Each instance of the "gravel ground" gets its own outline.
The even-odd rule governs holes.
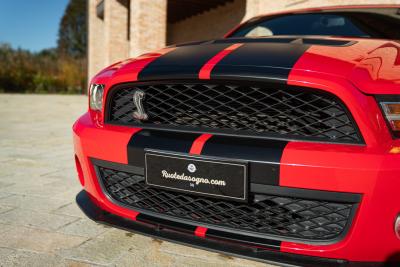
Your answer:
[[[269,266],[264,264],[214,253],[161,241],[128,232],[99,225],[85,218],[75,203],[75,196],[81,189],[74,170],[71,127],[75,119],[86,110],[87,98],[82,96],[36,95],[14,95],[0,94],[0,266],[170,266]]]

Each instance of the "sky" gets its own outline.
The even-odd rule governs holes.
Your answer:
[[[55,47],[57,42],[58,30],[59,24],[69,0],[0,0],[0,43],[9,43],[14,48],[21,48],[36,52],[43,49]]]

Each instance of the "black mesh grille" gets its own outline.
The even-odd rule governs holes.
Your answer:
[[[251,135],[278,135],[285,138],[303,139],[321,141],[353,143],[361,143],[361,138],[351,117],[340,100],[333,95],[324,92],[298,87],[291,87],[278,85],[270,86],[250,86],[240,85],[186,83],[178,84],[125,85],[114,88],[110,101],[108,113],[108,121],[117,124],[145,125],[194,129],[209,131],[217,130],[236,134]],[[136,109],[133,99],[133,95],[138,89],[146,93],[143,101],[145,110],[149,117],[148,121],[140,122],[134,118],[133,114]]]
[[[250,203],[240,203],[197,196],[152,188],[146,185],[142,176],[100,167],[98,167],[101,181],[106,192],[115,200],[134,209],[140,209],[191,221],[195,223],[202,223],[236,230],[296,239],[315,241],[322,241],[331,240],[340,236],[351,222],[353,204],[323,201],[259,194],[252,194]]]

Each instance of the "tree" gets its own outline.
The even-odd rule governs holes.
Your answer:
[[[84,92],[87,86],[86,79],[86,42],[87,35],[86,16],[86,0],[70,0],[60,23],[58,38],[58,47],[47,49],[34,53],[21,49],[14,49],[8,44],[0,44],[0,92],[55,93],[80,93]]]
[[[58,64],[58,80],[64,84],[68,84],[67,92],[75,92],[78,90],[83,93],[86,86],[86,73],[87,63],[86,59],[87,45],[87,0],[70,0],[65,11],[60,23],[58,37],[58,46],[57,48],[59,57]]]
[[[67,56],[73,58],[86,58],[87,42],[87,1],[83,0],[70,0],[70,1],[61,20],[58,35],[58,50],[61,56]]]

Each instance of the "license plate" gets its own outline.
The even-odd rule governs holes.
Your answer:
[[[151,186],[167,189],[212,197],[231,199],[241,201],[246,201],[248,188],[247,167],[247,163],[240,161],[233,161],[217,159],[206,157],[199,157],[162,152],[150,151],[147,150],[145,154],[145,173],[146,183]]]

